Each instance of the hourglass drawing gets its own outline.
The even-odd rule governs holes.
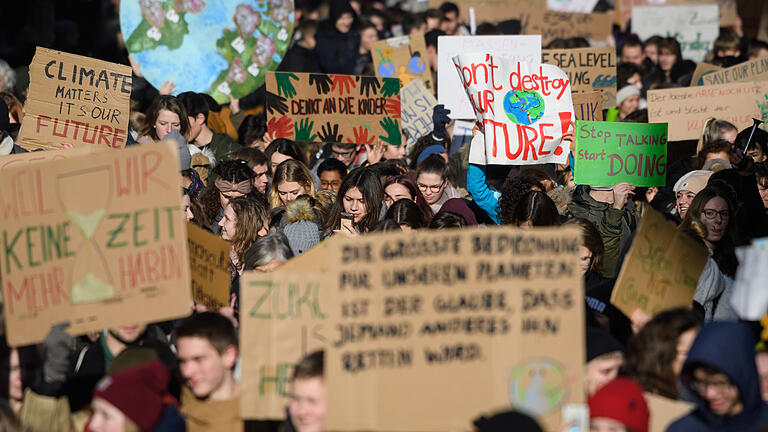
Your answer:
[[[98,244],[92,239],[111,200],[112,170],[108,165],[59,175],[57,179],[58,198],[65,213],[83,236],[82,244],[75,247],[75,256],[70,279],[71,285],[70,300],[72,304],[80,304],[97,302],[115,297],[113,281],[104,255]]]

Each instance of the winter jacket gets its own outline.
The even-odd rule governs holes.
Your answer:
[[[321,70],[325,73],[334,74],[353,74],[358,61],[359,53],[360,39],[359,35],[356,31],[352,30],[346,33],[341,33],[336,29],[335,24],[330,19],[321,23],[316,34],[316,45],[315,49],[319,62]]]
[[[703,307],[705,314],[704,318],[706,321],[717,320],[737,320],[738,316],[732,307],[730,300],[733,283],[733,279],[723,274],[714,259],[710,256],[707,261],[703,270],[699,278],[694,296],[694,301]]]
[[[501,217],[499,213],[499,200],[502,193],[486,183],[486,173],[487,167],[483,165],[469,163],[467,173],[467,189],[472,199],[479,207],[485,211],[488,215],[497,225],[501,225]]]
[[[297,43],[288,49],[282,61],[277,70],[279,71],[292,72],[315,73],[321,72],[317,55],[314,49],[309,49],[302,46]]]
[[[760,382],[755,363],[754,336],[747,324],[733,322],[715,322],[704,325],[689,351],[681,376],[683,386],[691,391],[697,407],[694,411],[670,425],[667,432],[686,432],[690,431],[703,432],[715,431],[730,432],[755,432],[768,422],[768,406],[762,400],[760,390]],[[739,414],[720,416],[712,412],[706,400],[693,390],[691,383],[694,369],[701,365],[711,367],[727,375],[737,388],[743,408]]]
[[[571,203],[567,207],[567,216],[572,217],[578,217],[587,219],[597,227],[603,241],[605,249],[601,271],[604,277],[612,278],[616,275],[618,258],[622,249],[637,226],[640,218],[640,214],[632,200],[628,200],[623,210],[614,209],[612,204],[597,201],[589,195],[590,186],[578,185],[574,191]]]

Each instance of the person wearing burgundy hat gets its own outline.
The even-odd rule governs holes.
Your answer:
[[[632,378],[618,377],[598,390],[593,396],[588,399],[588,403],[590,414],[590,432],[648,432],[650,413],[641,387]]]
[[[170,373],[163,363],[157,360],[153,360],[140,366],[127,369],[106,376],[99,381],[94,389],[92,405],[93,414],[86,428],[87,431],[98,432],[131,432],[135,431],[152,432],[182,432],[186,430],[184,420],[179,412],[176,401],[168,392]]]

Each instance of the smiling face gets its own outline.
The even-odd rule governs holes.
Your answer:
[[[277,185],[277,190],[279,198],[284,205],[290,202],[295,200],[299,196],[307,193],[307,189],[297,182],[282,182]]]
[[[632,94],[623,101],[620,106],[620,113],[625,116],[637,110],[639,103],[639,95],[635,94]]]
[[[291,385],[291,399],[289,405],[289,411],[291,420],[297,432],[321,432],[324,430],[326,415],[326,388],[322,377],[313,377],[304,379],[295,379]]]
[[[738,387],[733,384],[726,374],[720,373],[710,373],[702,368],[696,368],[693,372],[691,387],[707,402],[710,409],[713,413],[720,416],[725,415],[734,415],[739,413],[744,409],[740,399]]]
[[[354,19],[353,14],[349,12],[345,12],[338,18],[335,24],[336,29],[341,33],[344,34],[348,33],[351,29]]]
[[[179,116],[175,113],[169,110],[161,109],[158,114],[154,127],[158,139],[162,140],[172,130],[181,130],[181,125]]]
[[[676,207],[678,214],[680,218],[684,218],[687,211],[696,194],[691,191],[687,190],[681,190],[676,193]]]
[[[224,210],[223,216],[218,225],[221,227],[221,235],[224,240],[231,241],[234,237],[236,233],[237,227],[237,217],[235,211],[231,205],[227,205]]]
[[[359,223],[367,214],[367,209],[365,201],[364,201],[362,192],[356,187],[350,187],[345,194],[342,200],[344,211],[353,215],[353,219],[354,223]]]
[[[730,216],[727,202],[721,197],[712,197],[705,205],[700,217],[700,219],[706,227],[708,233],[707,240],[712,243],[720,241],[726,233]]]

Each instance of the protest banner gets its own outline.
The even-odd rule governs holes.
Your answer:
[[[525,35],[522,36],[438,36],[438,83],[438,101],[451,111],[450,115],[451,119],[472,119],[476,118],[473,108],[463,91],[460,77],[456,73],[452,58],[457,55],[471,53],[494,53],[495,56],[508,58],[516,61],[530,63],[538,63],[541,58],[541,37],[537,35]]]
[[[600,92],[591,92],[589,93],[572,93],[572,100],[574,108],[575,120],[599,121],[603,120],[601,104],[602,106],[602,96]]]
[[[75,147],[124,148],[127,137],[132,76],[131,68],[126,66],[68,53],[38,47],[29,69],[30,80],[29,95],[24,106],[24,117],[18,137],[18,144],[27,150],[44,149],[60,149],[63,142],[70,143]]]
[[[698,63],[691,80],[690,86],[699,86],[704,85],[703,76],[713,73],[717,71],[723,70],[723,68],[703,61]]]
[[[204,305],[210,310],[217,311],[223,307],[229,306],[231,270],[230,257],[230,243],[191,222],[187,222],[187,230],[188,248],[193,300],[197,303]]]
[[[599,0],[547,0],[547,8],[551,10],[562,12],[585,13],[589,13],[593,11]]]
[[[291,42],[294,28],[294,2],[290,0],[275,0],[163,1],[124,1],[120,3],[120,25],[126,48],[142,74],[158,90],[166,80],[172,82],[180,89],[209,94],[220,104],[228,103],[230,95],[238,99],[250,94],[264,83],[266,72],[274,70],[279,66]]]
[[[273,273],[243,272],[241,282],[240,346],[242,362],[242,376],[240,398],[240,412],[243,419],[285,419],[285,408],[290,399],[289,387],[294,366],[304,355],[325,347],[328,342],[325,333],[331,334],[331,326],[328,322],[329,298],[327,294],[331,289],[333,280],[328,274],[305,272],[289,272],[281,270]]]
[[[707,118],[713,117],[731,122],[740,130],[753,125],[752,117],[768,122],[768,81],[727,84],[725,85],[691,87],[648,91],[647,95],[649,122],[664,122],[674,119],[669,125],[669,141],[698,139]],[[761,127],[765,129],[765,122]]]
[[[118,326],[166,320],[188,315],[191,300],[186,235],[180,209],[181,199],[178,181],[179,169],[176,144],[165,142],[149,146],[130,147],[118,152],[70,150],[67,159],[12,165],[0,171],[0,183],[7,186],[0,190],[0,232],[5,245],[0,251],[5,319],[8,342],[12,347],[41,342],[53,324],[69,321],[71,335]]]
[[[380,78],[368,76],[337,75],[283,72],[269,72],[266,78],[268,129],[276,138],[287,138],[297,141],[332,142],[339,143],[372,144],[377,137],[389,145],[400,145],[402,139],[400,125],[401,112],[400,81],[396,78]]]
[[[736,0],[616,0],[615,4],[616,12],[616,23],[624,28],[630,19],[632,8],[636,6],[663,5],[690,5],[717,4],[719,12],[719,27],[729,27],[733,25],[737,14],[736,7]],[[744,16],[744,10],[741,15]]]
[[[431,77],[431,71],[426,61],[426,46],[423,33],[406,36],[396,37],[378,41],[371,45],[371,55],[374,63],[376,75],[381,78],[399,78],[403,87],[410,83],[413,79],[420,78],[428,90],[434,89]]]
[[[750,81],[768,81],[768,57],[760,57],[751,61],[743,63],[724,69],[718,70],[702,76],[701,79],[704,85],[716,85]]]
[[[637,187],[662,186],[666,185],[667,157],[667,123],[654,123],[650,124],[638,123],[583,121],[577,121],[575,131],[574,180],[576,184],[613,186],[622,182],[627,182]]]
[[[589,41],[597,43],[607,41],[611,33],[613,18],[613,13],[587,13],[589,14],[559,12],[538,8],[519,11],[519,18],[521,22],[521,34],[541,34],[542,44],[547,45],[552,41],[559,38],[565,39],[577,37],[583,37]]]
[[[12,166],[32,164],[44,161],[55,160],[60,160],[69,158],[75,155],[81,155],[86,153],[85,150],[90,148],[82,148],[76,153],[69,151],[42,151],[28,152],[12,154],[0,157],[0,169],[4,169]]]
[[[627,316],[631,316],[635,310],[639,309],[652,317],[661,311],[677,307],[690,307],[698,280],[709,256],[706,248],[668,222],[660,213],[647,206],[644,211],[636,235],[620,271],[610,301]]]
[[[516,409],[533,415],[551,431],[560,423],[560,408],[567,403],[583,403],[584,305],[578,253],[582,240],[580,231],[572,228],[539,229],[530,231],[499,227],[467,230],[368,235],[351,242],[338,242],[328,255],[328,262],[337,265],[337,283],[330,284],[328,319],[333,323],[325,353],[325,378],[328,391],[327,430],[434,431],[467,430],[473,418],[502,409]]]
[[[523,63],[487,54],[468,54],[454,57],[455,70],[461,78],[463,86],[480,122],[484,125],[484,138],[485,159],[478,158],[474,152],[470,152],[470,162],[483,164],[520,165],[547,163],[565,163],[569,153],[568,144],[563,142],[562,136],[568,129],[573,118],[573,110],[569,79],[563,71],[552,65]]]
[[[719,18],[718,5],[714,4],[706,4],[704,5],[670,6],[636,6],[632,8],[632,30],[643,40],[655,35],[675,38],[680,43],[682,51],[682,58],[696,62],[700,62],[706,57],[719,33],[718,16]]]
[[[665,397],[646,392],[644,394],[650,413],[650,417],[649,432],[665,432],[671,423],[680,418],[686,415],[695,408],[695,404],[669,399]]]
[[[573,93],[600,91],[601,95],[601,109],[608,109],[616,106],[617,77],[616,73],[616,52],[614,48],[585,48],[550,50],[542,50],[542,63],[551,64],[558,67],[568,75]]]
[[[402,127],[407,136],[407,145],[409,151],[418,139],[432,132],[433,128],[432,115],[434,107],[437,103],[436,99],[418,78],[413,80],[401,89],[401,115]]]

